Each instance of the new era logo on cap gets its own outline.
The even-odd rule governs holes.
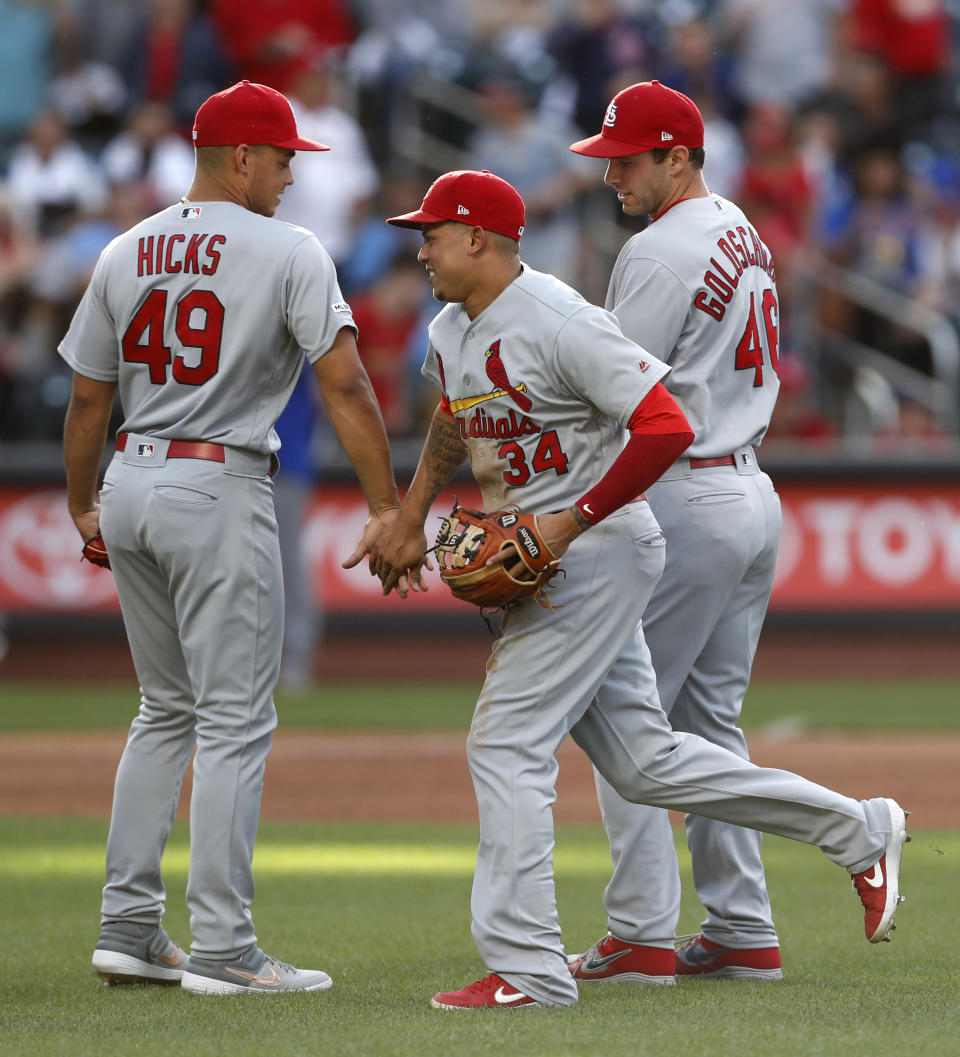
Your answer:
[[[672,141],[675,137],[670,133],[662,130],[661,135],[661,141],[663,142],[668,141]]]
[[[458,204],[457,209],[457,215],[469,215],[470,211],[468,208],[461,204]]]

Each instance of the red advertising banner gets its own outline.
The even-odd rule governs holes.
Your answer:
[[[829,481],[821,483],[784,483],[778,487],[783,504],[784,532],[771,610],[790,613],[960,610],[960,483],[893,481],[860,484]],[[62,491],[36,488],[2,488],[0,492],[0,594],[0,611],[11,615],[110,613],[118,610],[111,574],[79,560],[79,542]],[[359,536],[367,511],[359,489],[344,484],[318,488],[309,505],[304,532],[313,590],[329,612],[347,614],[370,612],[408,614],[462,612],[462,605],[450,597],[435,573],[428,575],[432,590],[406,599],[382,597],[378,583],[362,566],[348,571],[340,567]],[[430,536],[452,505],[452,490],[440,498],[427,522]],[[476,502],[479,498],[460,489],[463,502]]]

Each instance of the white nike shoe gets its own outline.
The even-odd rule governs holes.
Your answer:
[[[890,940],[889,933],[895,929],[894,916],[898,903],[904,901],[899,892],[899,872],[903,846],[912,839],[906,832],[906,813],[894,800],[887,798],[886,803],[891,815],[891,830],[885,851],[877,863],[868,870],[851,875],[854,888],[859,895],[865,911],[865,933],[869,942],[876,943]]]
[[[201,959],[191,956],[181,981],[182,989],[194,994],[217,995],[252,993],[271,993],[326,990],[333,985],[329,975],[323,971],[299,969],[270,956],[254,945],[238,959],[230,962],[220,962]]]

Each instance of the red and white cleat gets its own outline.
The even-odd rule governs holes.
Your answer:
[[[779,947],[753,948],[729,948],[715,943],[699,934],[690,942],[676,951],[676,970],[678,977],[778,981],[783,979]]]
[[[904,901],[899,892],[899,873],[903,847],[911,838],[906,832],[906,813],[894,800],[887,798],[886,802],[891,814],[891,831],[885,851],[877,863],[868,870],[851,875],[854,889],[859,895],[865,911],[864,923],[866,936],[869,942],[876,943],[890,940],[889,933],[895,929],[894,916],[898,903]]]
[[[513,1008],[537,1006],[542,1004],[514,988],[498,975],[494,973],[457,991],[435,994],[431,1000],[431,1006],[436,1009],[503,1008]]]
[[[583,954],[568,957],[568,967],[572,975],[577,981],[622,982],[666,986],[675,985],[675,954],[673,948],[662,949],[624,941],[608,934]]]

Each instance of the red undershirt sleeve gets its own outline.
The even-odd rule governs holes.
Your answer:
[[[600,481],[575,504],[588,521],[595,524],[638,496],[649,486],[658,480],[663,473],[692,442],[694,435],[684,414],[662,383],[658,383],[637,406],[628,424],[631,435],[626,446]]]

